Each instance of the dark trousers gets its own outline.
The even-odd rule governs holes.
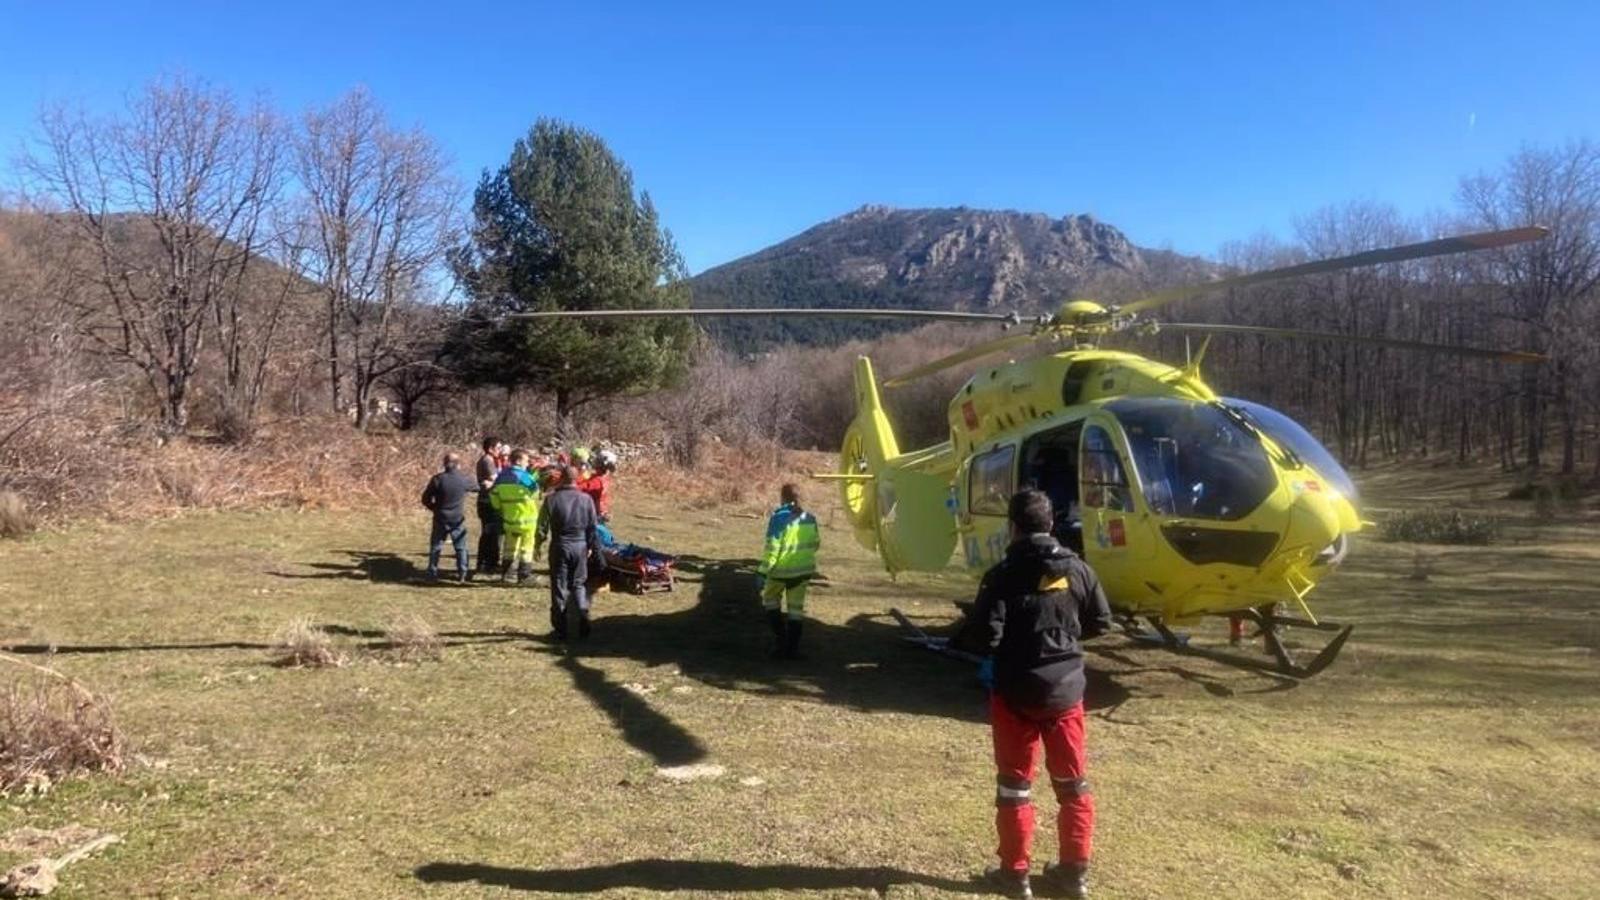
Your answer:
[[[480,535],[477,551],[479,572],[493,574],[499,570],[501,562],[501,545],[503,534],[503,524],[500,516],[487,502],[478,502],[477,511],[480,522]]]
[[[579,612],[580,628],[587,625],[590,604],[586,588],[588,569],[588,548],[586,544],[569,544],[557,542],[552,545],[549,559],[551,586],[551,620],[554,631],[558,636],[566,636],[567,608],[575,603]]]
[[[432,525],[427,572],[429,576],[437,576],[440,559],[446,537],[452,543],[458,574],[465,575],[469,570],[469,552],[467,548],[467,529],[464,521],[448,523],[435,518]]]

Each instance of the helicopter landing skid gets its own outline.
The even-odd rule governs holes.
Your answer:
[[[1188,635],[1175,632],[1157,617],[1145,617],[1149,625],[1149,631],[1133,616],[1119,618],[1119,624],[1130,637],[1137,641],[1158,646],[1176,653],[1197,656],[1230,665],[1271,672],[1299,679],[1313,677],[1329,667],[1341,651],[1354,627],[1276,614],[1272,605],[1240,611],[1234,614],[1253,622],[1258,626],[1258,633],[1272,657],[1271,661],[1192,646]],[[1284,626],[1337,633],[1308,664],[1301,665],[1280,637],[1279,628]]]
[[[982,657],[976,654],[954,648],[947,638],[930,636],[896,608],[890,608],[889,613],[908,633],[901,638],[906,642],[943,655],[973,663],[981,663]]]

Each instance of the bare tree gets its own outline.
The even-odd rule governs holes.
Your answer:
[[[308,274],[325,295],[329,372],[334,410],[342,412],[344,379],[349,378],[359,428],[368,426],[373,389],[392,371],[413,361],[402,351],[411,342],[401,326],[412,320],[396,313],[405,304],[418,301],[431,290],[436,269],[453,240],[453,215],[458,188],[448,175],[445,157],[436,142],[420,130],[402,131],[393,128],[368,92],[358,89],[326,108],[308,112],[296,140],[295,167],[306,194],[306,210],[301,236],[309,263]]]
[[[1499,175],[1482,175],[1462,181],[1460,199],[1469,216],[1484,227],[1499,228],[1530,223],[1544,224],[1553,230],[1550,239],[1484,254],[1481,262],[1487,280],[1503,285],[1527,345],[1551,357],[1549,368],[1524,367],[1521,386],[1524,462],[1536,470],[1543,462],[1549,410],[1554,406],[1562,442],[1562,473],[1575,471],[1578,426],[1580,362],[1596,340],[1593,320],[1585,321],[1579,316],[1585,299],[1600,287],[1600,146],[1584,140],[1559,149],[1525,148],[1513,157]]]
[[[91,275],[100,290],[84,294],[80,309],[87,333],[100,350],[137,366],[160,401],[163,430],[174,435],[187,429],[192,385],[201,364],[201,351],[219,305],[237,303],[246,271],[260,251],[258,234],[275,187],[277,129],[272,115],[260,106],[241,110],[229,93],[183,77],[156,81],[131,98],[123,113],[102,121],[58,107],[43,114],[41,136],[22,163],[33,184],[92,249]]]

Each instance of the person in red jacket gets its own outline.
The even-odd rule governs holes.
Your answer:
[[[1087,563],[1052,537],[1053,516],[1049,496],[1037,490],[1023,490],[1010,499],[1011,542],[1003,559],[986,573],[979,587],[973,624],[987,631],[989,653],[979,674],[991,687],[990,718],[997,774],[996,810],[1000,866],[988,874],[1010,897],[1031,898],[1030,852],[1035,820],[1031,796],[1032,780],[1042,747],[1051,784],[1059,804],[1058,827],[1060,866],[1046,866],[1045,876],[1067,897],[1085,898],[1095,811],[1087,780],[1083,696],[1085,681],[1080,640],[1105,633],[1113,624],[1107,598],[1095,573]]]
[[[608,522],[610,518],[612,488],[611,479],[617,465],[617,458],[615,453],[609,450],[602,450],[593,456],[592,466],[578,484],[579,489],[590,496],[595,505],[601,522]]]

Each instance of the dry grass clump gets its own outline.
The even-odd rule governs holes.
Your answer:
[[[73,775],[98,772],[121,772],[124,768],[124,737],[116,724],[106,700],[52,669],[0,653],[0,661],[28,670],[24,677],[12,680],[0,691],[0,795],[14,791],[43,791],[53,784]]]
[[[274,664],[282,667],[295,668],[327,668],[344,666],[347,657],[334,644],[330,635],[308,617],[299,617],[292,620],[276,633],[273,642]]]
[[[1389,542],[1427,543],[1461,545],[1488,545],[1495,541],[1499,532],[1499,525],[1493,517],[1478,513],[1431,508],[1416,510],[1403,510],[1391,514],[1380,521],[1378,531],[1380,539]]]
[[[387,643],[385,650],[389,657],[400,662],[418,662],[438,660],[442,656],[443,644],[437,632],[421,616],[407,615],[396,620],[386,629]]]
[[[0,491],[0,538],[18,537],[35,530],[37,523],[32,513],[21,496],[11,491]]]

